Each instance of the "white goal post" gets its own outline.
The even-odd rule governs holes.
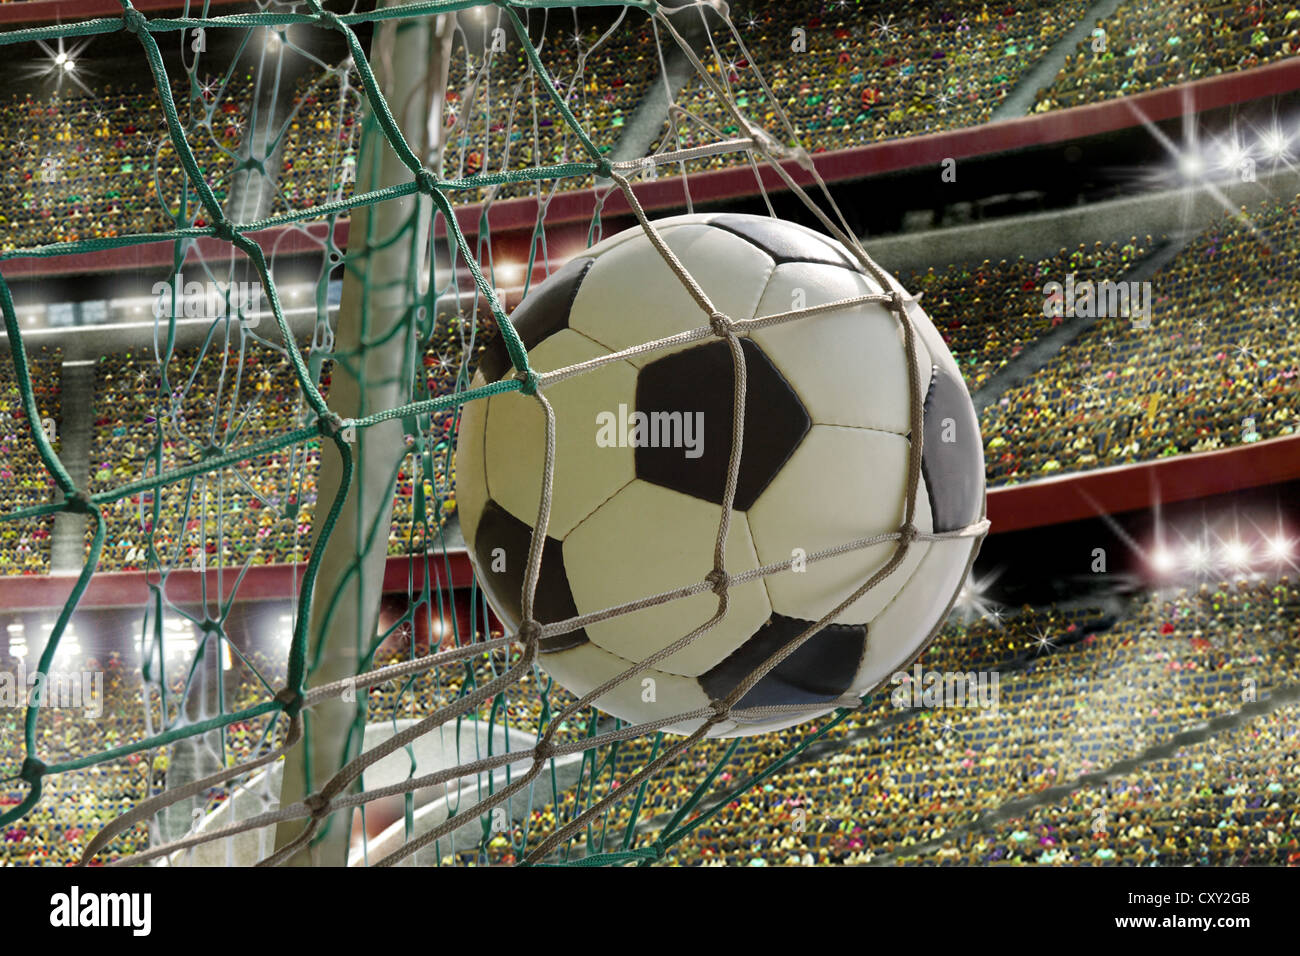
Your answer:
[[[410,281],[431,257],[430,233],[433,202],[420,193],[398,199],[360,205],[352,210],[335,345],[337,354],[353,356],[356,368],[336,362],[328,396],[329,407],[342,419],[353,419],[409,403],[418,352],[412,327],[389,335],[404,319],[423,283]],[[404,445],[402,421],[394,419],[356,431],[352,445],[356,472],[325,550],[310,604],[308,659],[320,661],[310,675],[310,687],[350,678],[359,672],[362,651],[376,635],[393,502],[393,462]],[[441,170],[443,107],[456,13],[377,21],[369,60],[377,83],[411,149],[435,174]],[[286,756],[281,806],[301,801],[360,752],[365,691],[319,703],[306,715],[307,739]],[[392,150],[370,114],[360,139],[355,188],[359,194],[412,180],[412,174]],[[347,865],[352,811],[336,812],[310,845],[284,860],[285,865]],[[331,441],[322,442],[315,535],[319,537],[324,518],[343,481],[343,460]],[[295,820],[277,826],[276,850],[286,848],[303,830],[304,822]],[[410,230],[412,205],[417,204],[416,229]],[[396,0],[381,0],[381,6],[401,6]]]

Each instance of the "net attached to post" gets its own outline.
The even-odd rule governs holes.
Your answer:
[[[103,701],[119,718],[109,732],[88,731],[75,753],[50,733],[50,710],[34,704],[24,711],[21,754],[7,784],[26,788],[0,824],[27,818],[64,780],[114,785],[121,798],[95,805],[99,828],[83,842],[84,860],[179,863],[214,845],[232,861],[236,839],[257,834],[255,860],[284,864],[359,813],[354,862],[650,864],[843,723],[862,702],[845,698],[830,716],[762,741],[705,739],[759,679],[896,568],[921,535],[913,527],[922,443],[912,442],[905,519],[899,531],[806,556],[810,564],[850,549],[893,543],[893,557],[855,592],[703,712],[627,726],[592,706],[602,692],[697,639],[726,615],[728,589],[758,576],[790,572],[791,561],[734,575],[723,559],[742,448],[746,372],[739,341],[752,329],[826,312],[826,305],[745,321],[723,316],[658,234],[637,199],[636,181],[676,175],[689,207],[693,173],[725,159],[777,178],[884,288],[891,285],[851,232],[724,7],[709,4],[501,2],[491,6],[438,0],[336,14],[313,1],[224,17],[148,18],[125,3],[122,17],[5,32],[3,45],[129,31],[147,58],[162,119],[154,156],[156,197],[169,223],[154,231],[5,249],[2,257],[57,256],[171,242],[176,273],[195,273],[224,300],[197,346],[178,347],[180,279],[156,317],[153,351],[123,369],[150,397],[138,476],[93,468],[89,487],[77,484],[41,429],[24,340],[8,285],[0,279],[0,300],[31,441],[58,489],[57,500],[0,515],[4,522],[48,521],[60,513],[86,516],[87,559],[50,631],[36,668],[51,672],[76,612],[104,561],[147,573],[149,604],[133,619],[139,657],[112,665]],[[531,368],[501,290],[554,269],[546,240],[548,208],[561,189],[596,189],[589,241],[602,238],[601,198],[617,192],[700,310],[696,331],[637,347],[643,351],[718,337],[733,354],[736,410],[726,492],[710,576],[649,603],[713,591],[719,611],[708,623],[580,699],[555,686],[538,663],[538,641],[582,627],[581,619],[542,624],[532,615],[550,506],[555,425],[546,387],[620,359],[619,355],[541,374]],[[514,390],[533,398],[546,415],[547,466],[522,597],[524,620],[517,633],[497,633],[481,591],[456,586],[452,444],[462,406]],[[344,54],[287,90],[273,71],[211,73],[195,38],[221,31],[274,40],[273,47],[317,56],[296,44],[303,31],[327,31]],[[447,88],[424,86],[436,126],[419,130],[385,88],[403,64],[383,63],[404,30],[425,30],[449,55]],[[493,207],[515,197],[532,197],[537,220],[520,275],[499,275],[489,222]],[[634,62],[661,87],[662,120],[611,114],[608,63]],[[266,620],[244,609],[243,581],[260,564],[289,565],[294,607]],[[285,236],[314,244],[320,262],[306,302],[286,302],[275,272]],[[356,593],[375,603],[358,615],[345,678],[321,682],[331,617]],[[386,552],[402,560],[406,599],[390,605],[361,580]],[[491,336],[503,338],[515,376],[471,389],[476,359]],[[905,334],[914,396],[921,392],[907,296],[884,292],[855,299],[890,307]],[[391,242],[409,256],[402,282],[384,284],[359,264]],[[345,375],[364,393],[398,395],[389,405],[344,418],[334,408]],[[308,791],[281,801],[282,758],[338,757],[304,771]],[[312,713],[341,702],[350,717],[345,739],[322,741]],[[358,210],[400,209],[400,226],[383,236],[358,234]],[[346,502],[383,500],[379,519],[354,521],[336,541]],[[380,337],[401,359],[380,382],[364,353]],[[181,76],[170,76],[159,43],[178,40],[191,50]],[[175,597],[173,578],[199,571],[205,589],[197,602]],[[401,455],[387,459],[367,436],[387,427],[400,435]],[[621,130],[624,155],[588,133],[591,120]],[[335,455],[339,479],[316,495],[322,455]],[[401,181],[366,189],[384,160],[401,166]],[[227,243],[228,255],[193,257],[197,239]],[[478,225],[467,237],[456,208],[476,202]],[[703,721],[689,737],[660,732],[685,717]],[[341,216],[353,213],[347,251],[336,239]],[[921,435],[921,403],[912,401],[912,434]],[[251,635],[281,637],[274,654]],[[951,534],[982,537],[983,522]],[[331,577],[331,549],[346,556]],[[396,318],[371,329],[381,308]]]

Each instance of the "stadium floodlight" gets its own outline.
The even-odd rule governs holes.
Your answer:
[[[972,575],[960,589],[954,601],[955,607],[961,611],[961,617],[964,622],[968,623],[976,617],[995,626],[1001,627],[1001,613],[987,597],[986,593],[989,585],[996,575],[977,581]]]
[[[1162,574],[1168,573],[1174,570],[1176,566],[1176,561],[1173,553],[1168,549],[1164,547],[1158,547],[1151,553],[1150,562],[1153,568],[1158,572]]]
[[[493,263],[492,272],[497,284],[504,287],[513,287],[521,284],[524,277],[524,264],[514,261],[498,261]]]
[[[1260,144],[1265,156],[1271,159],[1281,159],[1287,154],[1289,143],[1287,137],[1279,128],[1274,127],[1263,134],[1260,139]]]
[[[281,646],[286,647],[291,643],[293,635],[293,616],[290,614],[281,614],[278,619],[279,626],[276,630],[276,639]]]
[[[1223,546],[1223,556],[1226,563],[1233,568],[1242,568],[1249,564],[1250,552],[1248,546],[1238,539],[1233,539]]]
[[[430,622],[430,643],[431,647],[439,647],[445,639],[451,632],[450,622],[445,616],[436,616]]]
[[[74,623],[69,623],[63,633],[54,659],[66,662],[76,660],[81,654],[82,650]]]
[[[1269,557],[1277,561],[1285,561],[1290,559],[1292,555],[1292,542],[1280,534],[1267,540],[1267,552]]]
[[[1236,170],[1249,155],[1247,151],[1241,144],[1234,135],[1233,139],[1223,144],[1219,151],[1219,166],[1224,169],[1231,170]]]
[[[1207,567],[1209,555],[1208,549],[1198,542],[1193,542],[1187,546],[1184,555],[1185,564],[1190,568],[1196,570],[1203,570]]]
[[[52,79],[56,90],[61,90],[65,79],[69,80],[90,96],[92,91],[79,79],[78,56],[91,42],[88,38],[66,46],[63,38],[58,38],[55,47],[37,39],[37,44],[44,54],[44,58],[27,68],[30,76]]]
[[[1179,170],[1186,179],[1199,179],[1205,171],[1205,164],[1203,159],[1197,152],[1187,152],[1180,156],[1178,162]]]

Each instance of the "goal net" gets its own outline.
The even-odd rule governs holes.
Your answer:
[[[724,3],[429,0],[344,7],[257,1],[257,11],[220,16],[194,4],[180,18],[147,17],[124,2],[123,17],[9,31],[0,40],[10,51],[127,33],[147,62],[153,86],[137,98],[63,95],[67,131],[88,132],[91,157],[123,180],[116,202],[62,223],[53,241],[4,238],[3,259],[170,247],[171,263],[158,266],[145,341],[96,361],[96,426],[85,466],[74,466],[41,423],[27,341],[9,285],[0,278],[0,300],[29,449],[53,488],[48,501],[7,508],[0,522],[31,528],[82,521],[85,558],[57,615],[28,640],[31,672],[95,671],[102,719],[82,722],[36,698],[23,711],[0,771],[19,798],[0,817],[74,831],[75,858],[123,863],[650,864],[821,739],[834,738],[861,702],[849,699],[823,719],[758,739],[708,740],[707,726],[732,712],[745,688],[816,631],[803,634],[762,666],[689,737],[618,721],[555,685],[537,659],[542,625],[530,615],[542,554],[535,538],[525,578],[522,627],[504,632],[469,573],[456,527],[454,444],[464,406],[515,390],[544,404],[546,383],[583,370],[536,373],[510,321],[511,310],[576,249],[605,237],[610,219],[654,234],[637,191],[670,178],[679,209],[701,199],[698,175],[723,164],[751,170],[757,193],[778,182],[886,288],[891,287],[852,234]],[[137,607],[101,611],[96,589],[117,570],[143,582]],[[484,348],[499,336],[516,374],[479,388],[470,383]],[[556,231],[557,208],[576,189],[587,204],[581,228]],[[67,200],[57,180],[30,207]],[[909,323],[898,295],[879,295],[901,322]],[[718,333],[701,298],[701,335]],[[497,215],[513,224],[503,243]],[[901,555],[910,539],[888,535]],[[546,496],[535,527],[546,528]]]

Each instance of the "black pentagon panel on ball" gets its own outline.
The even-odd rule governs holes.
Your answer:
[[[733,437],[735,367],[729,343],[719,340],[669,355],[645,366],[638,374],[634,414],[626,427],[635,450],[636,475],[644,480],[720,505],[724,494]],[[747,511],[795,451],[810,427],[810,418],[798,395],[759,347],[749,339],[740,340],[746,364],[746,393],[742,451],[734,508]]]
[[[522,589],[533,529],[490,499],[480,519],[473,541],[479,584],[508,629],[518,628],[522,618]],[[548,536],[543,546],[542,560],[534,600],[534,617],[545,624],[576,617],[577,611],[564,566],[561,541]],[[589,640],[584,629],[543,639],[539,646],[542,653],[554,652],[585,644]]]
[[[594,259],[582,257],[572,259],[532,290],[509,317],[526,350],[530,350],[555,333],[569,327],[570,312],[580,286]],[[499,332],[485,348],[479,367],[488,383],[500,380],[513,367],[503,337]]]
[[[787,222],[769,217],[733,214],[719,214],[710,219],[710,225],[740,236],[769,255],[777,265],[788,262],[807,262],[822,263],[861,272],[861,267],[833,247]]]
[[[924,405],[922,472],[927,488],[935,532],[956,531],[981,518],[984,474],[982,438],[973,407],[963,382],[945,369],[935,365]]]
[[[738,707],[816,704],[834,700],[849,690],[861,664],[866,646],[866,625],[832,625],[815,634],[757,682],[738,702]],[[723,698],[766,661],[815,623],[774,613],[759,631],[724,660],[699,677],[699,683],[711,700]]]

